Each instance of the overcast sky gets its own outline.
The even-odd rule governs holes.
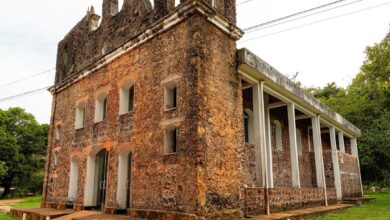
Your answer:
[[[357,73],[365,57],[364,53],[365,47],[381,41],[389,30],[390,18],[390,0],[348,0],[343,3],[352,3],[347,6],[255,32],[246,35],[238,43],[238,47],[246,47],[284,74],[291,76],[298,72],[297,80],[305,86],[323,86],[327,83],[334,81],[340,86],[346,87]],[[17,0],[2,2],[0,9],[0,64],[1,68],[0,93],[0,99],[33,90],[42,88],[53,84],[57,44],[74,25],[85,15],[88,6],[94,5],[97,13],[101,14],[101,0]],[[335,0],[248,0],[238,0],[238,26],[242,29],[258,24],[330,2]],[[0,108],[5,110],[9,107],[20,106],[36,116],[39,122],[48,123],[50,119],[51,103],[51,95],[46,91],[41,91],[33,94],[0,102]],[[38,76],[10,85],[6,85],[20,79],[42,72],[48,70],[52,70]]]

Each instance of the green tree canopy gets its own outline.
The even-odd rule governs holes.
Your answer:
[[[353,80],[349,87],[345,89],[337,87],[335,83],[331,83],[323,88],[308,88],[307,90],[322,101],[356,125],[362,130],[362,137],[358,139],[359,155],[361,163],[362,175],[365,182],[374,181],[386,181],[390,183],[390,80],[390,33],[386,38],[379,43],[366,49],[366,59],[361,67],[361,71]]]
[[[0,110],[0,161],[3,161],[4,165],[7,169],[4,175],[0,176],[0,186],[5,188],[2,198],[10,192],[11,187],[15,187],[17,188],[28,182],[32,175],[42,170],[44,166],[45,154],[47,142],[48,125],[40,125],[31,114],[27,113],[22,108],[11,108],[7,110]]]

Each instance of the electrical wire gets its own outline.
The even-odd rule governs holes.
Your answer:
[[[327,21],[354,14],[362,12],[376,8],[384,6],[390,4],[390,2],[385,2],[387,3],[384,3],[365,8],[347,13],[332,17],[320,20],[310,23],[294,27],[286,29],[268,34],[263,35],[252,38],[245,40],[239,42],[242,43],[243,43],[258,39],[259,39],[275,35],[281,33],[297,29],[309,26]]]
[[[33,95],[31,94],[39,92],[45,90],[46,90],[51,87],[49,86],[48,86],[34,90],[29,91],[15,95],[3,98],[0,98],[0,102],[1,102],[10,101],[8,100],[19,98],[24,96]]]
[[[351,2],[341,5],[337,6],[327,9],[317,12],[316,12],[306,15],[296,18],[295,18],[285,21],[279,23],[273,24],[266,26],[260,27],[260,28],[245,32],[245,34],[254,33],[252,32],[257,32],[257,31],[269,28],[283,24],[298,20],[309,17],[314,15],[319,14],[326,12],[343,7],[354,4],[364,1],[365,0],[357,0],[352,2]]]
[[[343,2],[348,1],[346,0],[339,0],[332,2],[312,8],[302,11],[295,13],[279,18],[269,21],[256,25],[246,28],[242,29],[245,31],[250,31],[257,28],[267,25],[284,20],[290,18],[312,11],[320,9],[326,7]]]
[[[12,85],[18,83],[22,81],[36,77],[50,72],[56,69],[52,68],[52,69],[46,70],[42,72],[37,73],[26,77],[24,78],[19,79],[5,84],[0,85],[0,87],[4,87]]]
[[[236,4],[236,6],[239,6],[250,2],[253,0],[246,0],[242,2]]]

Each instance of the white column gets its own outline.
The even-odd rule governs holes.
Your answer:
[[[338,133],[339,144],[340,152],[346,153],[345,152],[344,137],[344,135],[342,131],[341,131],[339,132]]]
[[[268,108],[265,108],[266,131],[267,155],[267,168],[268,186],[269,188],[273,188],[274,187],[273,178],[273,164],[272,149],[272,145],[271,138],[272,140],[271,133],[271,125],[270,112]]]
[[[315,156],[316,173],[317,181],[317,185],[320,189],[325,187],[324,181],[325,183],[324,175],[323,158],[322,149],[321,134],[319,117],[317,115],[316,117],[312,117],[312,121],[313,141],[313,145]]]
[[[263,82],[259,83],[255,83],[252,88],[253,96],[253,102],[254,124],[254,137],[255,151],[256,173],[256,186],[266,186],[266,172],[267,168],[266,153],[266,147],[265,120],[264,107]]]
[[[350,139],[351,153],[352,155],[358,158],[358,154],[357,143],[356,138],[352,138]]]
[[[325,177],[324,162],[323,157],[322,142],[321,137],[320,116],[312,117],[313,138],[315,155],[316,172],[317,180],[317,186],[324,189],[324,195],[325,205],[328,206],[327,195]]]
[[[362,197],[364,195],[362,183],[360,167],[360,163],[358,153],[357,142],[356,138],[352,138],[350,139],[351,143],[351,154],[356,157],[358,166],[360,182],[361,189],[361,193]]]
[[[329,130],[331,144],[332,154],[332,160],[334,173],[335,189],[336,187],[337,200],[341,200],[342,199],[341,182],[340,171],[338,157],[338,153],[337,149],[336,138],[335,127],[330,127]]]
[[[287,107],[288,113],[288,119],[289,133],[290,153],[291,160],[292,178],[292,183],[293,187],[300,187],[299,163],[298,154],[297,144],[296,133],[295,109],[295,107],[294,103],[289,103]]]

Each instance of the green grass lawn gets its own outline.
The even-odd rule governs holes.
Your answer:
[[[41,196],[37,196],[33,197],[29,197],[20,202],[17,203],[11,206],[14,208],[19,208],[36,207],[40,207],[41,201]]]
[[[41,196],[34,196],[36,197],[31,197],[27,198],[20,202],[16,203],[13,205],[11,206],[14,208],[19,208],[36,207],[40,207],[41,200]],[[0,220],[15,220],[15,219],[5,214],[0,212]]]
[[[361,207],[355,207],[351,208],[339,213],[335,213],[322,216],[321,217],[313,218],[313,220],[343,220],[348,219],[359,220],[363,219],[370,220],[370,219],[377,220],[384,220],[390,219],[390,190],[383,192],[365,192],[366,197],[375,198],[375,200],[370,202],[366,204]]]

